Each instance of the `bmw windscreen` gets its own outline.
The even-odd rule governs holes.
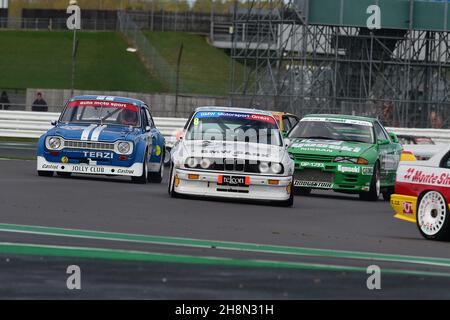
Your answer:
[[[190,124],[185,136],[185,140],[211,140],[233,142],[245,142],[263,144],[275,146],[282,146],[282,139],[277,126],[275,119],[271,116],[256,114],[225,112],[198,112],[194,117]]]

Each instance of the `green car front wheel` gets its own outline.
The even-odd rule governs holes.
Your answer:
[[[381,193],[381,179],[380,168],[378,163],[376,163],[374,169],[369,191],[367,192],[361,192],[359,195],[361,200],[368,201],[376,201],[378,200]]]

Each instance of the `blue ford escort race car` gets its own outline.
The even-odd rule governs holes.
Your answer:
[[[133,182],[144,184],[148,181],[158,183],[162,182],[164,167],[165,139],[155,126],[148,106],[142,101],[127,98],[98,96],[79,96],[71,99],[67,104],[59,119],[50,130],[39,139],[37,155],[37,170],[39,176],[53,176],[54,172],[61,176],[69,176],[73,173],[131,177]]]

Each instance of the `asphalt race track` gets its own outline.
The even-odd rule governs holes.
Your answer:
[[[357,196],[335,194],[331,192],[316,192],[309,196],[296,196],[294,208],[280,208],[266,205],[192,199],[171,199],[167,193],[167,184],[135,185],[126,178],[116,178],[83,176],[43,178],[37,176],[34,161],[0,160],[0,298],[110,298],[133,299],[287,299],[310,298],[374,299],[385,298],[409,299],[414,298],[450,298],[450,243],[424,241],[414,225],[394,219],[389,203],[382,201],[374,203],[360,201]],[[78,264],[82,273],[82,289],[71,291],[66,288],[66,267]],[[381,267],[381,290],[369,290],[366,285],[367,269],[371,264]]]

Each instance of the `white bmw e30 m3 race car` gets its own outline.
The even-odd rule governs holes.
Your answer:
[[[276,121],[270,113],[260,110],[217,107],[203,107],[197,109],[189,120],[183,137],[177,142],[172,151],[172,161],[169,185],[169,194],[173,197],[180,195],[185,195],[254,200],[260,200],[283,206],[293,206],[292,182],[294,169],[294,163],[287,150],[289,141],[282,138]]]

